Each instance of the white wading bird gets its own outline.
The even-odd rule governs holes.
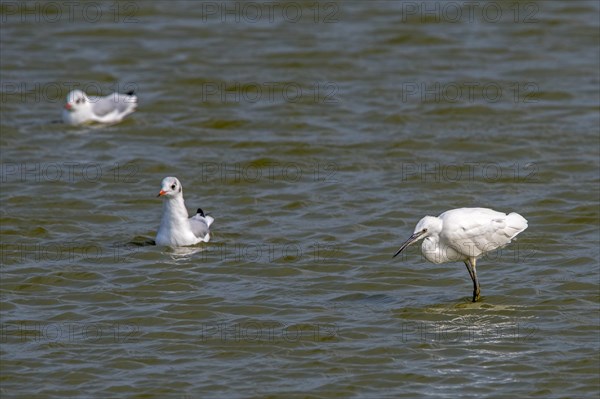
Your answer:
[[[429,261],[436,264],[455,261],[464,261],[473,282],[473,303],[480,298],[480,287],[476,272],[476,260],[488,252],[506,246],[511,240],[528,227],[527,220],[517,213],[506,214],[485,208],[460,208],[447,211],[436,217],[426,216],[419,221],[410,237],[400,248],[393,257],[395,257],[408,246],[422,239],[424,240],[421,249],[423,256]]]
[[[158,196],[164,198],[163,209],[163,213],[160,225],[155,241],[157,245],[174,247],[195,245],[200,242],[208,242],[210,238],[209,226],[215,221],[211,216],[205,216],[202,209],[198,209],[196,214],[192,217],[188,217],[188,213],[184,203],[181,184],[177,178],[173,177],[167,177],[162,180],[161,189]]]
[[[104,97],[88,96],[81,90],[73,90],[67,96],[67,100],[62,113],[63,122],[70,125],[80,125],[94,122],[107,124],[120,122],[124,117],[134,112],[137,106],[137,98],[132,91],[125,94],[114,93]]]

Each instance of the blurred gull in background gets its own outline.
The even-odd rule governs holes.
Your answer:
[[[82,90],[73,90],[67,96],[67,100],[62,113],[63,122],[70,125],[80,125],[95,122],[109,124],[120,122],[126,116],[134,112],[137,106],[137,98],[132,91],[125,94],[114,93],[104,97],[92,96],[87,96]]]

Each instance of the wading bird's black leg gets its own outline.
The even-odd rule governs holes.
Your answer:
[[[472,258],[464,261],[465,264],[468,270],[470,276],[473,282],[473,288],[474,286],[473,295],[473,302],[477,302],[479,300],[480,296],[480,287],[476,273],[476,258]]]

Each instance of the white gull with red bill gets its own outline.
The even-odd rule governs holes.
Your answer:
[[[190,217],[184,203],[182,185],[176,177],[166,177],[162,180],[161,189],[158,196],[163,198],[163,212],[162,217],[155,241],[156,245],[174,247],[188,246],[210,241],[210,233],[209,229],[214,220],[211,216],[205,216],[203,211],[199,208],[194,216]]]

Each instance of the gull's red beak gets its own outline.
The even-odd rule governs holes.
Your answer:
[[[70,103],[66,103],[64,106],[65,109],[70,111],[72,108],[71,104]]]
[[[159,197],[163,195],[166,194],[166,191],[162,190],[160,190],[159,194],[156,196]]]

